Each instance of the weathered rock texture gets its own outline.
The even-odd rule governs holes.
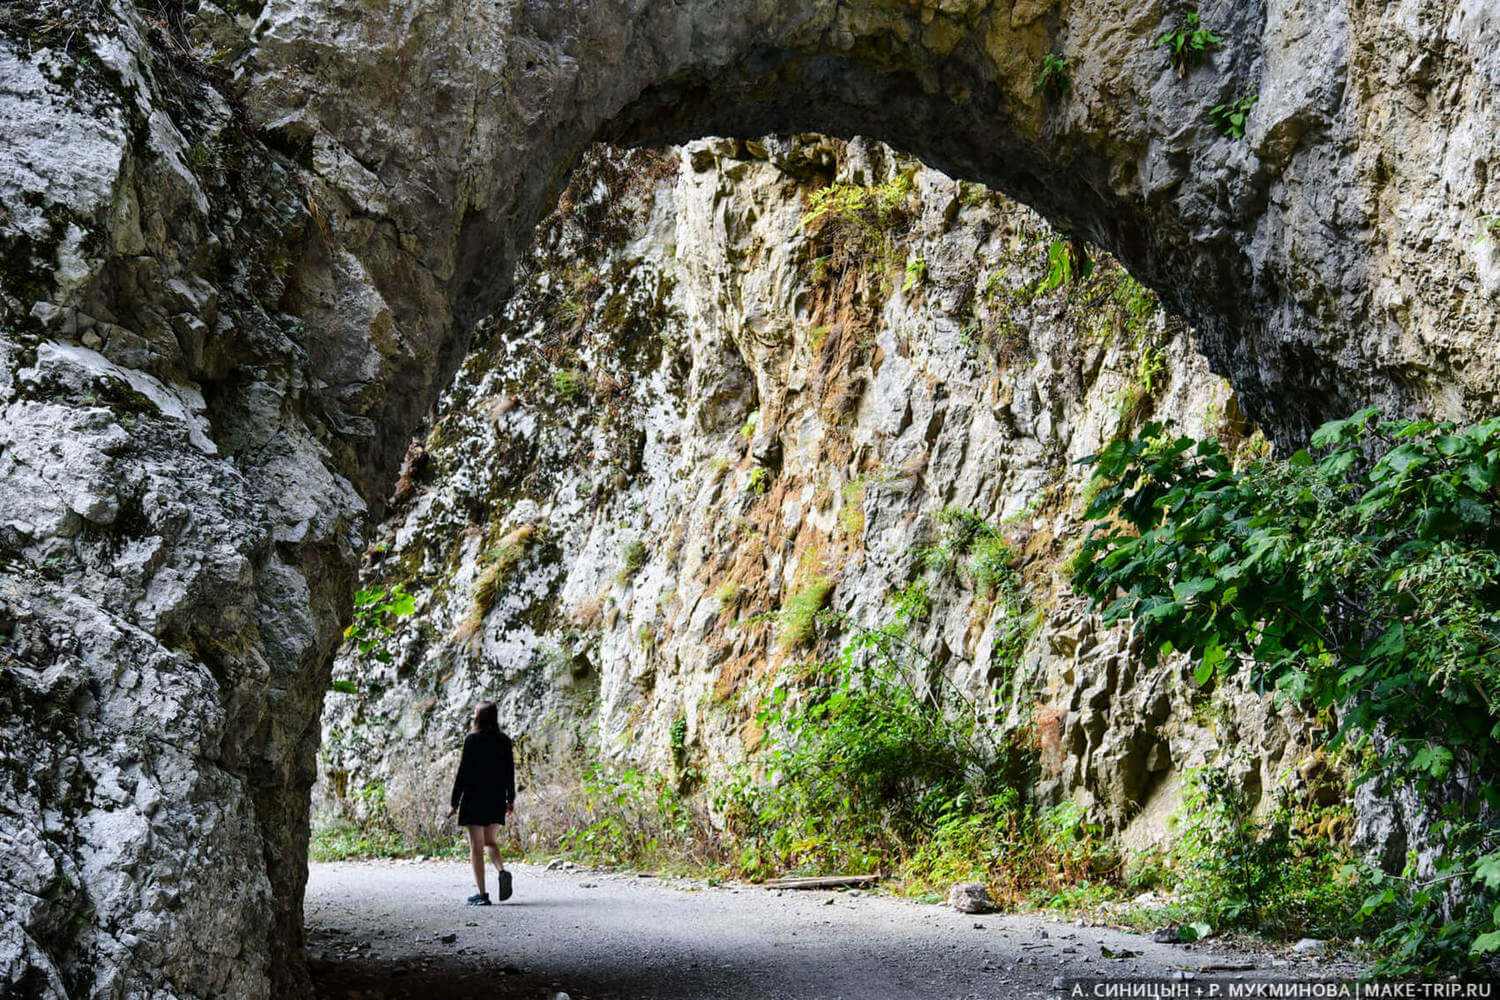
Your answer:
[[[707,141],[664,156],[603,150],[586,160],[525,262],[514,298],[481,332],[424,441],[414,445],[366,574],[367,587],[405,587],[419,609],[386,644],[390,664],[348,654],[334,672],[359,693],[332,695],[325,716],[323,808],[357,815],[384,806],[402,831],[431,831],[474,702],[494,697],[521,747],[525,784],[566,784],[581,758],[705,776],[710,790],[759,746],[755,717],[772,679],[797,692],[796,665],[834,654],[849,635],[833,622],[790,644],[785,609],[816,587],[830,610],[872,628],[892,621],[897,591],[920,586],[932,606],[909,631],[944,687],[994,709],[995,727],[1042,741],[1047,795],[1074,797],[1113,830],[1123,831],[1151,804],[1137,838],[1159,835],[1184,767],[1232,760],[1256,788],[1295,780],[1302,726],[1254,696],[1209,698],[1173,667],[1143,670],[1122,633],[1102,634],[1068,590],[1066,561],[1076,549],[1088,469],[1075,463],[1147,419],[1171,420],[1187,433],[1219,436],[1233,448],[1257,445],[1226,382],[1208,372],[1187,331],[1109,258],[1073,264],[1071,245],[1029,210],[868,143],[806,138],[757,142]],[[933,560],[962,510],[1006,534],[1020,597],[1010,601],[965,569],[970,556]],[[891,204],[885,220],[839,216],[803,225],[820,190]]]
[[[0,994],[27,996],[286,996],[299,994],[300,895],[305,876],[306,810],[327,669],[348,605],[364,504],[341,471],[339,436],[354,418],[340,401],[379,323],[346,346],[291,314],[307,288],[295,262],[326,253],[307,174],[251,134],[242,115],[208,83],[210,69],[184,52],[176,28],[134,11],[87,4],[10,6],[0,17],[0,226],[4,236],[0,292],[0,727]]]
[[[3,877],[0,974],[27,994],[269,996],[295,993],[306,800],[329,661],[348,607],[365,505],[380,508],[414,428],[466,354],[469,324],[505,300],[512,265],[590,140],[818,130],[883,137],[959,177],[991,183],[1110,251],[1198,327],[1203,351],[1273,438],[1294,440],[1316,419],[1371,400],[1455,416],[1494,409],[1496,242],[1476,243],[1478,214],[1493,211],[1500,14],[1488,0],[1212,2],[1201,12],[1226,41],[1207,65],[1179,80],[1148,42],[1178,15],[1154,5],[784,0],[654,3],[402,0],[379,8],[338,0],[206,3],[36,0],[0,10],[0,434],[0,591],[3,595]],[[1218,136],[1206,109],[1249,89],[1261,94],[1244,142]],[[1033,83],[1043,53],[1068,54],[1072,93],[1044,100]]]

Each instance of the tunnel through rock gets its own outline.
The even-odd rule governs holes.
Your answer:
[[[409,0],[379,19],[332,0],[149,6],[103,0],[60,20],[62,6],[39,2],[0,21],[1,111],[11,143],[0,160],[3,332],[5,686],[5,835],[15,891],[5,904],[3,975],[49,996],[110,990],[259,997],[297,991],[300,900],[319,709],[365,538],[415,428],[467,353],[471,324],[507,298],[509,270],[588,142],[820,129],[882,137],[960,178],[990,182],[1040,209],[1067,236],[1099,243],[1198,327],[1204,352],[1271,436],[1285,442],[1358,400],[1460,417],[1494,408],[1493,306],[1500,270],[1472,231],[1493,174],[1496,16],[1486,5],[1215,2],[1202,12],[1227,41],[1207,65],[1181,79],[1150,44],[1172,12],[1089,0],[1071,4],[761,2],[556,5]],[[1262,96],[1243,142],[1217,134],[1206,110],[1253,85]],[[1068,55],[1074,84],[1062,101],[1035,90],[1037,63],[1052,51]]]
[[[1208,372],[1187,328],[1105,254],[1083,250],[1031,212],[978,185],[956,181],[878,143],[808,136],[702,141],[665,152],[598,148],[587,156],[521,264],[512,301],[485,323],[427,432],[409,449],[387,522],[375,534],[360,586],[414,594],[417,613],[383,646],[390,663],[346,650],[325,713],[315,853],[330,856],[366,831],[422,853],[445,841],[441,799],[474,701],[494,697],[520,747],[527,806],[510,836],[514,848],[563,850],[565,830],[588,828],[593,767],[664,776],[699,812],[761,738],[755,718],[769,687],[800,663],[835,657],[850,629],[787,618],[808,601],[872,628],[890,622],[894,598],[920,590],[925,609],[911,636],[945,684],[995,708],[995,729],[1028,729],[1037,712],[1056,714],[1045,796],[1090,795],[1112,828],[1124,829],[1173,764],[1166,732],[1196,710],[1163,673],[1146,672],[1132,697],[1140,667],[1115,635],[1094,636],[1064,580],[1088,472],[1075,463],[1148,419],[1173,420],[1186,432],[1217,435],[1236,453],[1264,447],[1225,382]],[[1269,784],[1287,748],[1286,723],[1259,703],[1245,721]],[[958,530],[983,531],[990,563],[974,574],[968,552],[941,556]],[[1178,761],[1197,751],[1198,729],[1176,747]]]

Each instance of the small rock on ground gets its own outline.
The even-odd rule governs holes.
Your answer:
[[[994,903],[985,885],[980,882],[955,883],[950,889],[949,902],[954,909],[964,913],[988,913],[994,909]]]

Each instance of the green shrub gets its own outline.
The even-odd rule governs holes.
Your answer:
[[[1183,874],[1179,891],[1191,920],[1204,922],[1215,931],[1245,928],[1280,937],[1350,938],[1364,930],[1361,906],[1368,890],[1348,856],[1341,856],[1327,840],[1297,833],[1289,800],[1283,795],[1265,822],[1255,820],[1251,798],[1225,765],[1200,768],[1188,776],[1181,813],[1186,819],[1176,850]]]
[[[1071,80],[1066,56],[1055,53],[1049,53],[1042,58],[1035,84],[1039,92],[1054,98],[1066,96],[1071,90]]]
[[[685,765],[687,752],[686,747],[687,719],[684,715],[678,714],[673,720],[669,728],[669,744],[675,766],[680,769]]]
[[[1162,386],[1161,379],[1167,372],[1165,348],[1159,344],[1149,343],[1139,344],[1135,370],[1132,380],[1115,392],[1111,400],[1117,419],[1123,429],[1132,427],[1149,412],[1158,391]]]
[[[903,262],[898,240],[909,228],[915,216],[912,205],[916,193],[912,172],[904,171],[881,185],[832,184],[814,191],[808,196],[808,211],[801,217],[801,226],[810,238],[810,244],[827,249],[828,253],[812,257],[813,280],[821,281],[831,274],[841,274],[852,268],[875,267],[887,272],[900,268]],[[925,274],[925,262],[922,262],[917,281]],[[909,268],[907,274],[909,282],[913,275]]]
[[[1087,279],[1093,272],[1093,264],[1078,241],[1057,238],[1049,241],[1046,271],[1041,281],[1028,293],[1033,297],[1051,292],[1078,279]]]
[[[1203,64],[1213,50],[1220,46],[1222,39],[1217,34],[1202,27],[1200,23],[1200,16],[1196,11],[1186,14],[1183,24],[1164,33],[1153,43],[1153,47],[1166,47],[1172,67],[1177,70],[1179,77],[1185,76],[1188,71]]]
[[[897,872],[913,890],[974,878],[989,882],[1006,900],[1019,901],[1032,893],[1053,894],[1068,878],[1103,878],[1118,865],[1077,809],[1052,823],[1053,811],[1038,808],[1026,799],[1035,776],[1035,751],[1025,740],[996,734],[978,704],[941,679],[941,672],[907,639],[907,627],[926,613],[925,585],[913,584],[896,597],[896,619],[875,629],[839,623],[853,634],[836,659],[799,671],[796,698],[789,686],[776,686],[757,718],[767,732],[766,777],[758,781],[743,773],[716,787],[715,800],[736,843],[739,870],[752,877],[799,871]]]
[[[1387,881],[1367,902],[1366,915],[1390,914],[1393,924],[1381,937],[1386,970],[1410,973],[1462,967],[1500,948],[1500,833],[1489,818],[1500,803],[1500,531],[1500,417],[1469,426],[1419,420],[1381,421],[1373,408],[1325,425],[1312,436],[1313,451],[1234,469],[1218,442],[1171,437],[1152,423],[1134,440],[1119,439],[1089,460],[1104,481],[1085,515],[1102,523],[1090,530],[1074,566],[1074,586],[1102,609],[1105,622],[1132,621],[1149,660],[1167,648],[1193,654],[1200,685],[1248,664],[1256,680],[1310,710],[1336,710],[1339,722],[1333,745],[1350,744],[1369,761],[1361,780],[1410,785],[1426,796],[1438,823],[1430,835],[1442,852],[1436,875]],[[1463,901],[1455,908],[1446,897],[1451,890]]]
[[[362,786],[353,796],[363,807],[363,816],[358,819],[342,816],[330,817],[314,826],[309,845],[309,860],[322,862],[371,858],[408,857],[416,855],[458,856],[468,850],[456,828],[425,834],[403,835],[387,807],[385,784],[373,782]]]
[[[836,660],[812,667],[813,693],[805,702],[792,706],[787,688],[778,688],[759,719],[769,731],[785,733],[773,745],[768,769],[780,777],[767,791],[758,816],[769,837],[769,847],[787,869],[809,864],[848,864],[865,871],[885,857],[901,855],[903,845],[916,842],[953,800],[972,786],[981,792],[997,755],[971,709],[950,720],[932,693],[919,693],[902,671],[909,656],[899,629],[858,632]]]
[[[1244,136],[1246,125],[1251,109],[1258,99],[1258,95],[1252,93],[1214,106],[1209,112],[1210,121],[1219,132],[1229,138],[1240,138]]]
[[[344,641],[359,659],[369,658],[384,663],[391,663],[392,655],[384,646],[385,639],[395,634],[393,619],[412,615],[415,611],[415,599],[399,583],[389,588],[374,588],[357,590],[354,599],[353,619],[343,634]],[[342,681],[333,683],[332,690],[351,694],[358,689],[350,682]]]
[[[924,258],[917,257],[907,262],[905,266],[905,277],[901,289],[903,293],[909,292],[919,287],[926,280],[928,267]]]
[[[555,833],[556,848],[580,860],[599,865],[629,865],[644,869],[717,857],[706,818],[692,808],[685,796],[662,776],[627,767],[622,768],[590,763],[584,768],[581,786],[572,791],[570,805],[575,817],[571,825]]]

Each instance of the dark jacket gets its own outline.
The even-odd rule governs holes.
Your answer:
[[[459,767],[454,783],[450,804],[459,810],[459,825],[487,825],[504,822],[507,808],[515,799],[514,763],[512,742],[506,734],[490,731],[469,733],[465,740]]]

